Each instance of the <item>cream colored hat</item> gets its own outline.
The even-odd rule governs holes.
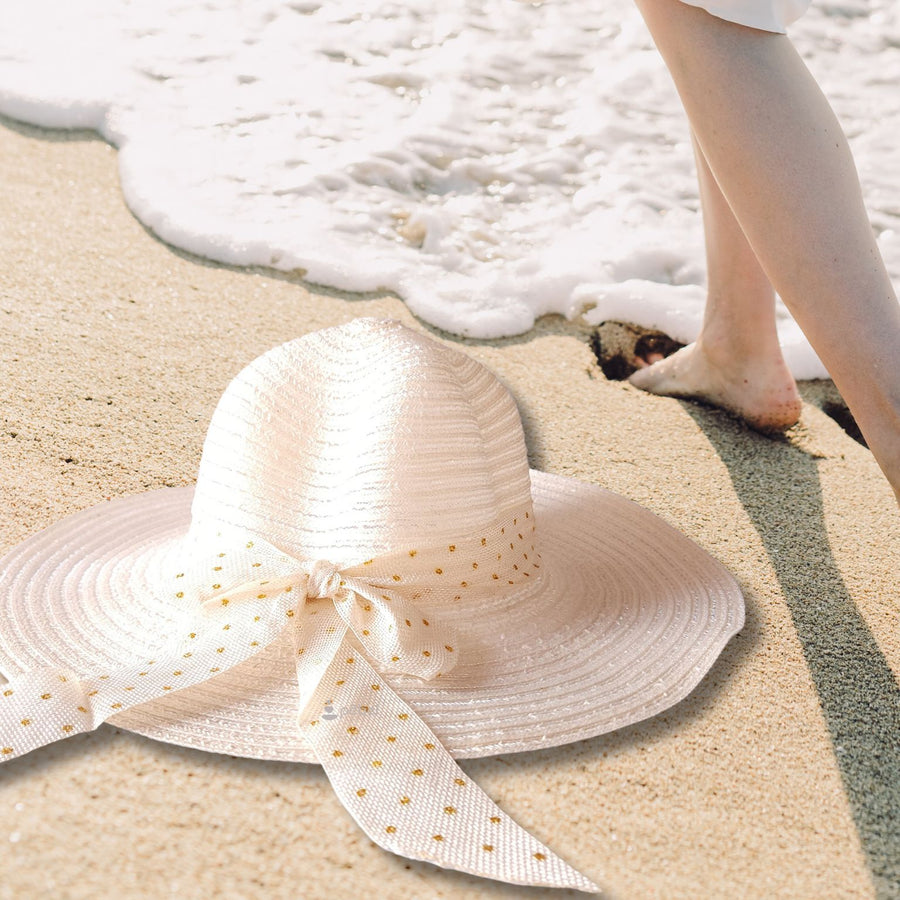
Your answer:
[[[0,668],[10,681],[0,689],[0,760],[107,722],[166,742],[239,756],[321,763],[341,800],[374,842],[403,855],[511,882],[596,888],[503,814],[452,760],[554,746],[608,732],[665,710],[691,692],[743,621],[743,600],[736,582],[720,564],[669,525],[637,505],[599,487],[529,469],[516,403],[491,373],[468,356],[392,321],[361,319],[284,344],[254,361],[229,385],[211,420],[195,489],[167,489],[122,499],[78,513],[31,537],[0,561]]]

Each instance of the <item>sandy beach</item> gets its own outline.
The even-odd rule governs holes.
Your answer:
[[[465,341],[424,327],[395,296],[345,294],[313,287],[290,275],[217,265],[170,248],[142,226],[121,200],[114,149],[89,132],[55,133],[0,119],[0,403],[0,553],[65,515],[115,497],[193,482],[209,417],[227,382],[249,361],[280,342],[360,316],[391,316],[458,346],[491,368],[514,393],[523,416],[532,467],[602,485],[641,503],[700,544],[733,572],[747,597],[747,623],[691,697],[661,716],[610,735],[551,750],[463,762],[463,767],[511,815],[616,898],[900,898],[900,608],[897,589],[900,512],[869,452],[812,403],[786,439],[763,438],[717,410],[650,395],[604,377],[590,347],[591,329],[549,316],[527,335],[489,342]],[[374,847],[344,811],[318,767],[229,758],[166,745],[107,726],[0,766],[0,898],[331,898],[347,896],[398,898],[555,897],[566,892],[503,885],[401,859]],[[803,385],[808,400],[822,391]]]

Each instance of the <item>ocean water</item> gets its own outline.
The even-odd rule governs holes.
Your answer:
[[[702,232],[688,129],[674,89],[631,0],[528,2],[505,0],[393,2],[389,0],[206,0],[3,0],[0,33],[0,113],[47,127],[95,129],[118,148],[123,196],[134,214],[165,241],[220,262],[302,271],[311,282],[357,291],[394,289],[419,318],[455,333],[487,338],[525,332],[542,314],[557,313],[595,323],[613,317],[660,329],[685,342],[699,329],[705,295]],[[827,93],[852,143],[881,250],[896,283],[900,280],[900,4],[895,0],[818,0],[790,34]],[[820,377],[825,371],[784,308],[779,306],[779,328],[788,361],[797,378]]]

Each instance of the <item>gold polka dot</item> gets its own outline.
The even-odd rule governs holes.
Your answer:
[[[98,677],[102,680],[106,680],[110,678],[110,676],[108,675],[101,675]],[[61,679],[64,680],[66,679]]]
[[[10,689],[3,691],[3,696],[8,697],[13,695],[13,691]]]
[[[225,649],[224,647],[220,647],[215,651],[218,653],[223,653]]]
[[[342,751],[336,749],[336,750],[333,751],[333,756],[336,757],[340,757],[343,755]]]
[[[51,699],[52,695],[49,693],[45,693],[41,695],[41,699],[44,700]]]
[[[352,664],[355,662],[355,658],[354,657],[350,657],[346,659],[346,661],[348,664]]]
[[[392,743],[396,741],[396,736],[390,735],[392,736],[387,736],[386,740]]]
[[[74,732],[74,726],[70,724],[67,724],[62,726],[62,731],[67,734],[72,732],[73,730]]]
[[[417,550],[410,550],[409,552],[409,556],[411,557],[415,557],[417,554]]]
[[[214,667],[210,669],[211,674],[212,673],[216,673],[220,671],[219,667]]]
[[[436,747],[435,746],[434,744],[429,742],[430,743],[426,743],[423,745],[426,750],[432,750]]]
[[[459,786],[466,786],[466,782],[463,780],[459,778],[458,778],[454,780],[454,783]]]
[[[392,579],[396,582],[402,581],[401,580],[401,576],[397,574],[393,574],[395,575],[392,575]]]
[[[461,587],[466,588],[468,587],[468,582],[464,581],[461,582]]]
[[[305,652],[305,648],[299,648],[297,652],[298,657],[299,656],[301,655]]]
[[[487,844],[483,844],[482,847],[483,850],[488,852],[492,852],[494,848],[493,845]]]
[[[495,824],[499,824],[501,820],[500,817],[496,816],[490,816],[490,821]]]
[[[183,658],[189,658],[193,655],[192,654],[191,652],[186,652],[188,653],[183,654]]]
[[[545,860],[546,858],[544,854],[539,852],[537,852],[533,854],[533,855],[536,860],[541,861]]]
[[[431,655],[430,651],[426,650],[422,651],[424,657],[430,657]]]
[[[411,627],[411,621],[408,619],[404,619],[405,623],[407,626],[407,627]]]
[[[400,801],[401,805],[407,805],[411,802],[409,797],[408,796],[404,796],[400,798]]]
[[[259,642],[257,641],[252,641],[250,644],[250,646],[254,647],[259,645]]]
[[[405,720],[409,717],[407,713],[401,713],[397,715],[400,720]]]
[[[8,755],[13,753],[14,752],[12,747],[3,747],[0,751],[3,755]]]
[[[136,688],[133,686],[128,686],[124,688],[124,690],[128,691],[132,691]]]
[[[196,633],[190,633],[189,636],[189,638],[194,639],[196,639],[197,635]]]
[[[218,557],[221,558],[225,557],[226,554],[223,552],[222,552],[218,554]]]
[[[284,588],[284,593],[288,593],[292,592],[293,588],[290,584]]]
[[[293,617],[294,615],[294,609],[290,609],[286,611],[286,616],[289,617]]]
[[[346,730],[351,734],[357,734],[359,729],[355,726],[351,726]]]
[[[478,569],[478,564],[477,562],[473,562],[472,564],[472,568],[474,569]]]
[[[87,696],[91,697],[96,695],[98,692],[97,690],[93,690],[93,691],[88,692]]]
[[[413,771],[412,769],[412,774],[416,776],[422,776],[424,773],[422,769],[414,769]]]
[[[370,633],[370,631],[366,629],[364,629],[362,633],[364,636],[368,636]]]
[[[369,560],[364,561],[363,565],[371,565],[374,561],[373,559],[369,559]]]
[[[81,706],[77,707],[78,711],[83,713],[87,713],[89,711],[85,708],[86,707]]]
[[[443,811],[447,814],[455,814],[457,810],[456,809],[455,807],[450,806],[446,806]]]
[[[493,573],[492,575],[492,579],[497,580],[499,580],[499,576],[497,573]]]
[[[373,760],[372,762],[372,766],[377,768],[382,766],[382,761],[380,760]]]
[[[122,704],[117,702],[118,703],[115,703],[111,704],[111,708],[114,709],[120,709],[122,708]]]
[[[162,690],[167,691],[173,690],[171,686],[163,686]]]
[[[341,685],[345,684],[345,680],[342,679],[335,682],[337,686],[343,686]]]
[[[449,652],[454,652],[454,648],[452,646],[448,645],[444,645],[445,649]]]
[[[362,797],[366,796],[367,790],[364,788],[360,788],[362,789],[357,790],[357,796]]]
[[[429,621],[425,619],[422,619],[422,621],[423,625],[428,626],[430,625]]]
[[[257,599],[266,599],[267,595],[263,593],[261,593],[257,595]]]
[[[21,725],[26,726],[30,725],[31,724],[31,720],[27,718],[25,718],[21,720]]]
[[[436,841],[440,842],[444,840],[443,836],[439,834],[435,834],[437,835],[433,835],[433,839]]]
[[[213,571],[221,571],[223,567],[219,566],[215,566],[214,568],[213,566]]]
[[[482,546],[486,546],[487,541],[486,537],[482,537],[481,540],[481,544]]]
[[[176,598],[180,599],[184,597],[184,592],[177,592],[175,596],[176,596]]]
[[[396,832],[396,827],[392,825],[388,825],[390,826],[386,826],[385,831],[388,833],[392,834]]]
[[[175,578],[180,578],[184,577],[184,573],[180,573],[176,574]]]
[[[392,656],[392,661],[397,662],[395,661],[399,661],[400,657],[398,656]]]
[[[245,545],[248,549],[253,547],[254,546],[254,542],[252,541],[250,541]]]
[[[376,684],[372,684],[370,688],[374,691],[376,691],[380,689],[380,685]]]
[[[455,552],[456,550],[456,545],[451,544],[448,548],[449,552]]]
[[[221,588],[221,584],[217,583],[215,584],[213,584],[212,587],[215,590],[217,590]]]

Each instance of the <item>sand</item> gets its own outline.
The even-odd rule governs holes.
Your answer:
[[[900,896],[900,622],[896,578],[900,517],[892,494],[869,453],[812,404],[787,440],[760,437],[723,413],[681,401],[645,395],[623,383],[605,379],[591,351],[589,330],[550,317],[522,338],[480,343],[438,334],[490,366],[512,390],[522,410],[532,466],[603,485],[637,501],[679,528],[729,567],[747,595],[747,624],[690,698],[654,720],[567,747],[462,764],[501,806],[616,898],[859,898]],[[363,315],[387,315],[421,328],[396,297],[344,295],[266,271],[231,269],[188,256],[161,243],[132,217],[120,199],[114,150],[92,135],[45,132],[5,120],[0,127],[0,402],[0,552],[68,513],[113,497],[193,481],[209,416],[227,381],[254,357],[282,341]],[[503,885],[405,860],[376,848],[346,815],[318,767],[234,759],[165,745],[104,725],[97,732],[51,746],[0,767],[0,898],[333,898],[347,896],[398,898],[555,897],[565,893]]]

